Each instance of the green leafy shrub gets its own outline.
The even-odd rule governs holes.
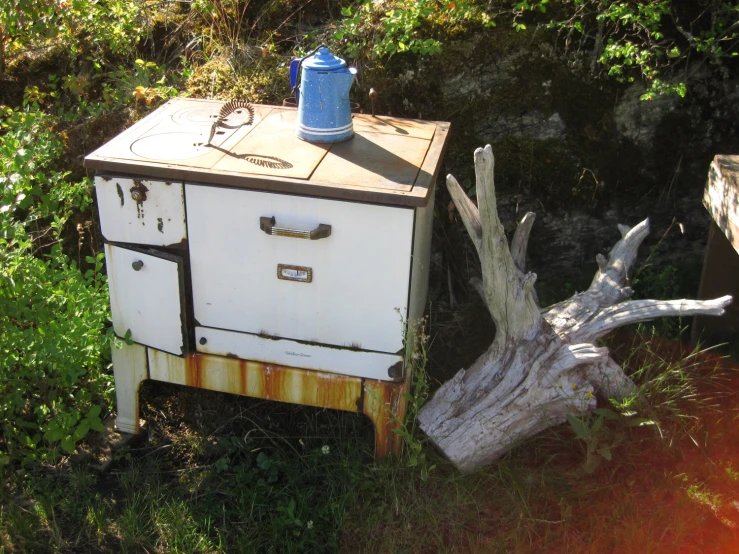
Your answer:
[[[635,384],[634,390],[621,399],[609,398],[606,404],[588,414],[567,414],[569,425],[584,454],[584,462],[572,473],[579,475],[593,473],[603,461],[612,461],[614,450],[633,444],[627,432],[630,428],[650,428],[669,445],[682,435],[687,436],[697,445],[697,441],[693,436],[698,415],[717,410],[716,396],[708,391],[723,385],[731,374],[721,362],[721,358],[709,354],[711,348],[703,349],[698,345],[691,351],[681,351],[677,342],[661,339],[655,329],[638,328],[630,343],[620,345],[625,348],[625,358],[620,363]]]
[[[32,459],[52,459],[58,455],[57,444],[69,454],[90,429],[102,429],[100,413],[110,400],[112,386],[110,377],[102,371],[101,357],[108,342],[104,327],[109,318],[106,280],[103,271],[103,253],[86,257],[87,269],[84,273],[62,248],[61,240],[71,215],[91,205],[90,181],[68,182],[68,173],[52,169],[62,151],[62,144],[52,131],[53,118],[37,110],[19,111],[6,108],[1,123],[4,133],[0,138],[0,314],[0,418],[4,422],[0,442],[0,465]]]
[[[639,76],[648,87],[641,99],[650,100],[661,94],[677,94],[683,97],[687,91],[685,80],[688,72],[694,72],[698,64],[707,62],[719,67],[729,58],[739,56],[736,47],[739,36],[739,7],[734,3],[718,1],[703,3],[679,2],[675,0],[658,0],[647,2],[628,0],[527,0],[514,3],[514,26],[518,29],[525,28],[521,18],[526,12],[545,13],[547,4],[558,14],[548,22],[549,27],[557,29],[565,36],[566,48],[577,41],[582,49],[591,50],[592,68],[594,72],[596,61],[606,68],[607,74],[623,82],[632,82]],[[672,74],[681,75],[675,79],[668,79]]]
[[[175,97],[179,94],[175,87],[166,85],[167,77],[164,69],[153,62],[136,59],[131,69],[120,65],[117,70],[109,75],[111,85],[106,83],[108,88],[104,87],[106,98],[112,106],[120,107],[133,100],[136,104],[140,102],[148,106],[157,101]]]
[[[421,55],[432,55],[440,53],[442,49],[442,41],[436,36],[441,32],[448,33],[466,21],[476,21],[488,26],[496,25],[492,19],[472,1],[468,0],[441,2],[434,0],[416,0],[405,2],[391,2],[379,3],[372,0],[361,0],[352,7],[342,8],[343,19],[339,24],[332,38],[342,44],[348,56],[355,57],[362,55],[367,57],[382,58],[405,52]]]
[[[5,73],[6,57],[38,47],[44,47],[54,40],[66,46],[73,58],[82,54],[84,44],[85,56],[100,68],[100,59],[107,53],[111,52],[118,56],[132,53],[144,28],[141,15],[146,6],[146,2],[138,2],[131,0],[17,0],[13,2],[0,2],[0,73]]]
[[[14,2],[5,1],[0,4],[0,73],[5,73],[6,57],[8,53],[13,53],[35,39],[36,41],[51,36],[55,31],[56,26],[52,24],[54,18],[58,10],[53,2],[43,2],[36,0],[18,0]]]
[[[695,71],[696,64],[709,63],[719,68],[727,59],[739,56],[736,46],[739,39],[739,5],[718,1],[699,9],[694,6],[674,0],[657,0],[653,2],[640,2],[633,0],[514,0],[510,2],[489,2],[485,7],[499,18],[509,19],[516,30],[525,30],[529,20],[556,30],[564,37],[565,48],[589,54],[593,73],[599,64],[609,76],[624,82],[632,82],[640,76],[648,87],[642,99],[652,99],[661,94],[687,94],[686,73]],[[343,18],[338,24],[332,38],[340,43],[349,57],[383,58],[406,52],[422,55],[434,55],[442,50],[443,40],[472,22],[489,27],[495,26],[493,19],[482,9],[483,3],[473,0],[441,2],[437,0],[414,0],[410,2],[359,0],[352,6],[341,9]]]
[[[241,4],[236,0],[194,0],[190,7],[192,14],[196,14],[202,19],[201,36],[202,46],[209,55],[219,48],[219,42],[229,48],[236,48],[243,38],[242,33],[245,28],[246,18],[249,1]]]
[[[596,408],[591,414],[581,415],[567,414],[567,420],[575,436],[583,448],[584,458],[582,465],[572,472],[576,475],[593,473],[604,460],[611,462],[613,458],[613,450],[624,443],[627,439],[624,429],[632,427],[657,426],[656,422],[650,419],[637,416],[637,412],[625,409],[618,411],[608,408]]]
[[[96,62],[108,53],[113,53],[118,56],[133,54],[139,37],[144,31],[143,17],[147,2],[128,0],[66,0],[62,2],[66,9],[62,9],[59,27],[61,36],[78,37],[80,41],[72,41],[70,48],[73,54],[80,53],[84,50],[86,56]]]

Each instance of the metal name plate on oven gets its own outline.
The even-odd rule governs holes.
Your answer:
[[[277,269],[277,275],[278,279],[308,283],[312,282],[312,268],[306,267],[278,264]]]

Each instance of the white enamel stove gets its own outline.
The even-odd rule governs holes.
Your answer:
[[[369,382],[381,393],[407,387],[402,321],[422,318],[427,290],[435,181],[449,136],[447,123],[354,115],[355,138],[347,142],[329,145],[307,143],[294,136],[296,109],[254,105],[253,124],[245,125],[247,110],[238,110],[208,139],[223,102],[175,98],[87,157],[84,165],[97,171],[95,180],[102,233],[104,237],[114,332],[130,344],[113,350],[118,402],[118,428],[128,432],[138,432],[137,388],[147,378],[284,401],[362,411],[378,422],[362,403]]]

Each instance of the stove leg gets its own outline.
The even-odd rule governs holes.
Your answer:
[[[408,390],[407,384],[365,379],[364,386],[363,413],[371,419],[375,428],[375,459],[382,462],[391,451],[396,456],[400,456],[402,448],[402,437],[391,430],[395,428],[400,428],[404,421],[406,413],[407,401],[404,395]]]
[[[125,433],[139,434],[139,410],[138,393],[141,382],[148,379],[147,349],[137,344],[129,345],[124,344],[122,348],[118,348],[114,343],[111,348],[116,390],[116,406],[117,410],[116,427],[118,431]]]

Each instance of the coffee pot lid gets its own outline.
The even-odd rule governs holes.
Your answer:
[[[314,70],[329,71],[346,67],[346,62],[342,59],[332,54],[327,47],[323,46],[322,45],[314,55],[307,58],[302,62],[302,67]]]

